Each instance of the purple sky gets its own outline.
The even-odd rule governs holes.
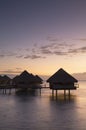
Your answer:
[[[56,71],[56,64],[58,64],[57,68],[63,67],[71,72],[86,72],[85,68],[86,64],[84,59],[86,55],[86,0],[0,0],[0,53],[1,67],[0,72],[5,71],[10,69],[11,67],[11,70],[16,70],[16,68],[21,68],[22,71],[25,67],[28,68],[27,65],[28,64],[31,71],[35,73],[37,73],[37,72],[42,74],[41,70],[40,70],[43,63],[46,63],[46,66],[49,66],[51,62],[52,63],[53,71],[52,69],[51,74],[55,69]],[[82,59],[82,63],[85,65],[79,66],[75,59]],[[72,56],[72,59],[74,63],[75,69],[72,65],[70,58],[68,57]],[[27,64],[21,63],[26,61],[25,60],[25,59],[28,59]],[[19,66],[18,63],[13,62],[14,60],[19,61]],[[45,68],[45,74],[48,74],[46,70],[49,67]],[[67,64],[70,64],[70,67],[68,68]],[[39,66],[37,69],[38,61],[39,62]],[[32,69],[35,65],[36,69]],[[11,66],[9,64],[13,64],[13,67]],[[76,71],[77,66],[78,66],[78,70]],[[8,61],[10,62],[6,63]],[[6,66],[3,65],[6,64]],[[68,69],[71,68],[73,69]]]
[[[48,36],[54,35],[58,38],[78,38],[85,37],[86,23],[86,0],[0,0],[0,43],[1,47],[10,46],[12,46],[15,42],[15,46],[27,45],[27,43],[24,43],[25,40],[28,41],[28,44],[31,45],[31,42],[38,42],[38,40],[46,40],[47,35]]]

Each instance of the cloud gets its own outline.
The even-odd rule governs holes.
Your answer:
[[[3,55],[8,56],[16,56],[17,54],[17,53],[9,51],[3,53],[5,54]]]
[[[17,54],[17,53],[9,51],[1,50],[0,51],[0,56],[1,58],[8,57],[16,56]]]
[[[27,48],[24,50],[29,51],[30,51],[30,48]]]
[[[22,70],[22,68],[16,68],[16,70]]]
[[[0,73],[11,74],[21,73],[21,71],[17,70],[13,71],[15,70],[3,70],[1,71],[0,72]]]
[[[41,51],[43,49],[50,49],[56,44],[46,44],[48,45],[44,45],[40,47]]]
[[[70,49],[69,48],[68,53],[74,54],[83,53],[81,54],[86,53],[86,46],[85,46],[83,47],[82,47],[74,49]]]
[[[49,36],[51,37],[47,37],[48,42],[46,42],[48,43],[43,45],[42,43],[39,47],[37,43],[33,44],[31,47],[23,48],[17,48],[17,50],[13,51],[15,52],[4,50],[0,50],[0,58],[9,57],[16,58],[14,57],[21,59],[19,58],[26,59],[30,59],[34,60],[39,59],[43,59],[47,57],[53,55],[51,56],[55,55],[53,56],[57,55],[55,56],[72,56],[76,54],[82,54],[86,53],[86,46],[83,45],[82,47],[76,46],[76,44],[72,44],[74,43],[70,41],[68,44],[68,40],[66,43],[65,40],[60,39],[53,37]],[[81,39],[79,40],[83,40],[85,41],[86,39]]]
[[[76,39],[73,40],[83,41],[86,41],[86,38],[80,38]]]
[[[28,55],[23,58],[28,59],[35,59],[46,58],[38,55],[33,54],[35,55]]]
[[[62,56],[63,55],[67,55],[68,51],[73,45],[74,44],[67,44],[66,42],[62,42],[60,43],[53,43],[45,45],[42,45],[39,49],[40,53],[47,56],[52,55],[57,55]]]
[[[11,78],[12,78],[21,73],[22,71],[21,67],[20,69],[15,68],[17,69],[15,71],[13,70],[7,69],[9,70],[4,70],[0,71],[0,75],[7,75]]]
[[[77,45],[70,42],[68,43],[64,41],[53,40],[56,42],[52,43],[50,42],[49,44],[40,46],[38,51],[39,51],[41,55],[45,55],[46,57],[51,55],[64,56],[69,56],[77,54],[82,54],[86,53],[86,46],[84,46],[80,47],[76,46]],[[52,40],[50,41],[53,41],[51,37],[48,38]],[[84,38],[83,40],[85,40]]]
[[[78,49],[83,53],[85,53],[86,51],[86,46],[82,47]]]
[[[33,47],[31,51],[33,52],[31,53],[36,53],[38,51],[34,48]]]
[[[44,48],[46,49],[41,49],[41,53],[47,55],[45,54],[51,55],[53,52],[48,49]]]
[[[81,80],[86,80],[86,72],[81,72],[83,73],[74,73],[72,74],[76,79]]]
[[[23,55],[17,55],[16,58],[23,58]]]
[[[30,49],[28,48],[23,50],[24,52],[18,52],[20,51],[14,52],[3,50],[0,52],[0,58],[9,57],[15,57],[21,59],[19,58],[28,59],[39,59],[43,58],[41,59],[45,58],[45,57],[39,54],[39,50],[36,49],[38,48],[31,48],[31,49],[29,52],[28,50]],[[27,53],[27,55],[25,54],[26,52],[24,51],[28,51],[28,55]],[[23,53],[23,54],[22,55],[22,53]]]
[[[10,57],[23,58],[23,56],[19,51],[18,49],[17,52],[13,52],[5,50],[1,50],[0,53],[0,58]],[[20,54],[19,55],[19,53],[20,53]]]
[[[67,52],[62,52],[64,51],[60,52],[62,51],[55,51],[54,54],[57,55],[64,56],[62,55],[67,55]]]
[[[77,49],[69,49],[68,52],[68,54],[75,54],[79,52]]]
[[[6,55],[0,54],[0,58],[4,58],[5,56]]]
[[[52,36],[48,36],[47,39],[49,42],[56,42],[60,40],[61,39],[56,38]]]

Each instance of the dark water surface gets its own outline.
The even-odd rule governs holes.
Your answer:
[[[68,99],[64,100],[63,95],[63,90],[61,93],[59,90],[59,95],[57,100],[52,98],[51,90],[42,90],[42,92],[41,97],[38,93],[27,95],[16,95],[14,91],[11,95],[7,94],[6,95],[1,93],[0,94],[0,130],[86,130],[86,82],[80,82],[79,84],[80,88],[78,90],[74,91],[71,92],[71,98],[69,101]]]

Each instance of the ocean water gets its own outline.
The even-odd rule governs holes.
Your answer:
[[[79,82],[79,87],[77,90],[71,91],[71,94],[70,101],[67,96],[65,100],[63,96],[63,91],[59,91],[58,93],[58,97],[57,99],[52,97],[52,93],[51,90],[47,89],[43,89],[41,94],[40,96],[39,92],[36,92],[32,94],[15,94],[14,90],[10,96],[7,92],[7,94],[2,94],[2,92],[0,92],[0,130],[86,130],[86,82]]]

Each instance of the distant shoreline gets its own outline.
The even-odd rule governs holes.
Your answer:
[[[86,80],[78,80],[79,82],[83,81],[81,82],[86,82]]]

